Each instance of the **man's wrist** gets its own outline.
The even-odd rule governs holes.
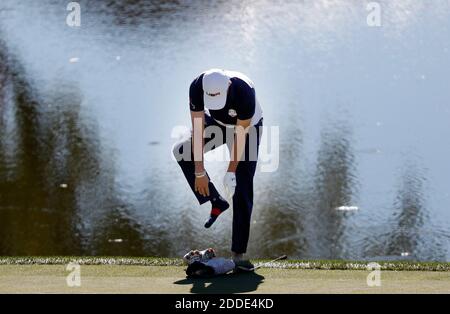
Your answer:
[[[236,171],[236,167],[234,165],[230,165],[227,170],[227,172],[235,173]]]
[[[196,170],[195,175],[195,177],[200,178],[206,176],[206,172],[207,171],[203,170],[198,172]]]

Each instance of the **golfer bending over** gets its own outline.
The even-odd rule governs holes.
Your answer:
[[[200,204],[211,202],[211,210],[209,219],[205,222],[205,227],[209,228],[223,212],[229,208],[228,202],[220,196],[204,168],[203,157],[204,153],[226,143],[231,154],[229,166],[224,178],[225,190],[233,202],[232,251],[233,258],[236,262],[243,261],[243,255],[246,251],[249,237],[251,215],[253,206],[253,180],[257,163],[257,158],[263,121],[261,108],[256,98],[253,82],[242,73],[215,69],[211,69],[199,75],[190,85],[190,109],[192,124],[192,137],[186,141],[176,144],[173,152],[189,184]],[[204,110],[208,109],[209,113]]]

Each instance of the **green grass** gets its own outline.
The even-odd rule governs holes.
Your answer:
[[[285,260],[266,265],[264,268],[299,269],[347,270],[367,270],[367,265],[371,262],[376,262],[381,266],[381,270],[406,271],[450,271],[450,262],[425,262],[403,261],[356,261],[334,260]],[[184,262],[179,258],[141,257],[100,257],[84,256],[80,257],[74,256],[52,256],[42,257],[36,256],[34,257],[0,257],[0,265],[63,265],[71,262],[75,262],[81,265],[124,265],[147,266],[182,266]],[[268,260],[252,260],[256,265],[270,261]]]
[[[233,274],[206,279],[189,279],[185,277],[184,267],[178,266],[103,265],[82,265],[80,269],[81,287],[69,287],[66,280],[71,271],[61,264],[47,265],[34,264],[30,265],[0,265],[0,293],[156,293],[160,294],[173,293],[285,293],[293,294],[302,293],[450,293],[450,272],[434,271],[381,271],[381,286],[369,287],[367,283],[367,277],[370,272],[366,270],[322,270],[263,268],[254,273]]]

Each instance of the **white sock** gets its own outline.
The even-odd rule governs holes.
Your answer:
[[[243,260],[243,254],[238,254],[233,252],[232,254],[232,258],[234,262]]]

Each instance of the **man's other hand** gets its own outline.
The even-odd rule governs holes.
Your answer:
[[[232,199],[234,195],[235,191],[236,183],[236,176],[234,172],[227,172],[225,175],[224,180],[224,184],[225,190],[229,199]]]

